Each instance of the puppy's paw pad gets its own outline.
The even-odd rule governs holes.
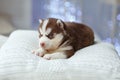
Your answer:
[[[40,52],[42,51],[39,50],[32,50],[31,52],[36,55],[42,57],[43,57],[44,54]]]
[[[34,54],[35,52],[35,50],[33,50],[30,52]]]
[[[45,59],[50,60],[51,59],[51,55],[49,54],[47,54],[42,57]]]
[[[45,55],[42,53],[38,53],[38,56],[43,57]]]

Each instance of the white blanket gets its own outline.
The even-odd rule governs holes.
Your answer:
[[[0,50],[0,80],[120,80],[120,61],[118,55],[116,51],[112,45],[107,43],[99,42],[93,45],[82,49],[78,51],[77,51],[75,55],[68,59],[47,60],[46,60],[31,53],[31,50],[38,48],[38,35],[37,31],[26,31],[21,30],[13,32],[5,44],[4,44]]]
[[[1,35],[0,36],[0,48],[1,48],[3,44],[7,41],[8,37]]]

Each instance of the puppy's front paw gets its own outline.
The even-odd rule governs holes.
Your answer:
[[[66,59],[67,57],[64,52],[58,52],[50,54],[45,54],[43,57],[43,58],[48,60],[57,59]]]
[[[50,54],[45,54],[43,57],[43,58],[48,60],[52,59],[52,55]]]
[[[32,53],[38,56],[43,57],[44,56],[44,52],[40,49],[36,49],[38,50],[33,50]]]

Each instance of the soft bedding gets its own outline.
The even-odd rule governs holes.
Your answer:
[[[1,48],[3,44],[7,41],[8,37],[1,35],[0,36],[0,48]]]
[[[37,31],[35,31],[19,30],[12,33],[6,43],[1,47],[0,52],[0,80],[120,80],[120,62],[119,57],[116,51],[112,45],[111,44],[98,41],[94,45],[90,46],[87,47],[77,51],[71,58],[67,59],[66,59],[46,60],[31,53],[31,50],[38,48],[38,35]]]

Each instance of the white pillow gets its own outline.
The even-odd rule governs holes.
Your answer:
[[[8,37],[1,35],[0,36],[0,49],[2,45],[7,41]]]
[[[38,46],[38,35],[37,31],[26,31],[20,30],[12,33],[10,37],[7,41],[2,47],[0,53],[0,80],[120,80],[120,61],[117,53],[113,46],[111,44],[99,42],[93,45],[82,49],[78,51],[77,51],[75,55],[68,59],[47,60],[46,60],[31,53],[31,50],[36,49]]]

